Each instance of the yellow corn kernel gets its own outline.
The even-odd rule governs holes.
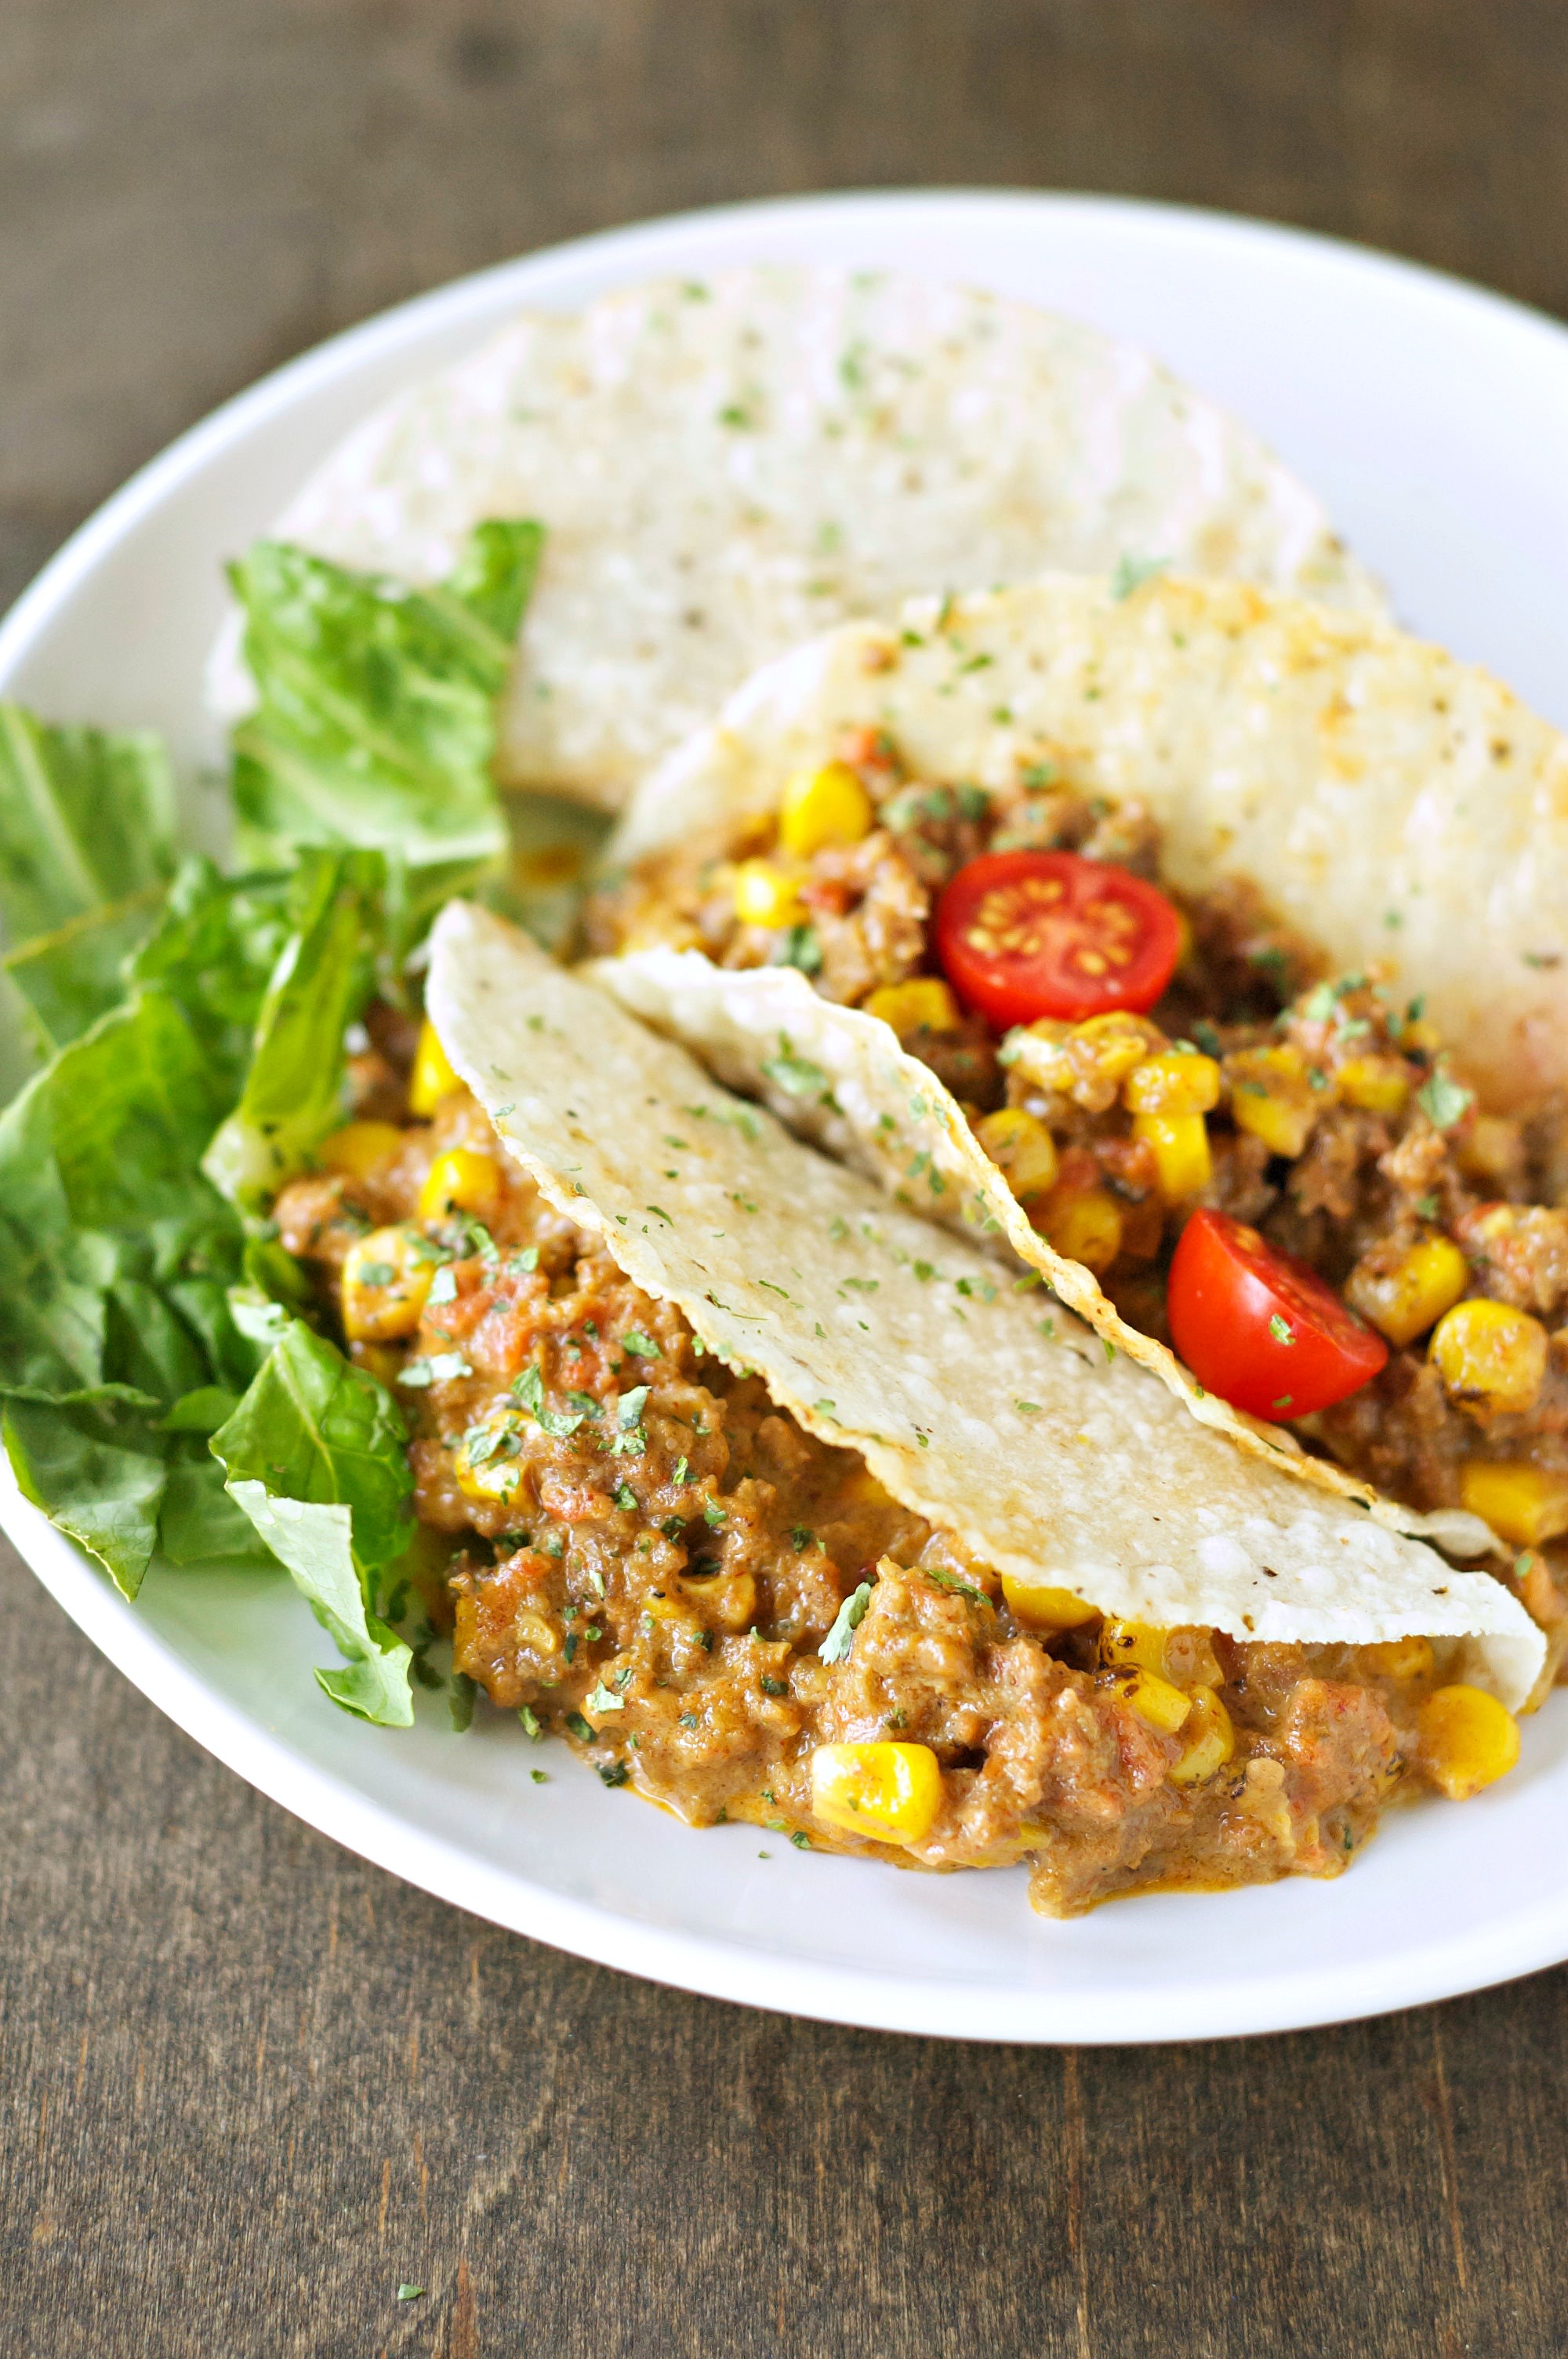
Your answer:
[[[1058,1253],[1083,1265],[1097,1276],[1109,1267],[1120,1251],[1123,1231],[1122,1215],[1114,1199],[1105,1189],[1069,1189],[1059,1185],[1031,1209],[1031,1220]]]
[[[728,1575],[714,1575],[683,1582],[683,1593],[701,1610],[706,1620],[727,1631],[738,1632],[750,1628],[756,1619],[757,1602],[755,1579],[749,1572]]]
[[[1318,1115],[1331,1103],[1332,1092],[1326,1088],[1313,1089],[1306,1060],[1293,1044],[1238,1050],[1225,1060],[1226,1076],[1230,1087],[1232,1116],[1238,1127],[1261,1138],[1271,1153],[1294,1158],[1302,1153]]]
[[[426,1119],[434,1114],[442,1098],[462,1086],[427,1016],[422,1026],[408,1090],[409,1109],[416,1115]]]
[[[1001,1585],[1004,1598],[1017,1620],[1031,1629],[1055,1631],[1078,1626],[1094,1618],[1097,1609],[1070,1590],[1010,1573],[1002,1573]]]
[[[503,1411],[465,1431],[452,1460],[453,1474],[460,1489],[471,1500],[508,1505],[515,1500],[523,1485],[524,1470],[515,1455],[517,1424],[512,1414]]]
[[[962,1021],[959,1006],[947,983],[937,977],[918,977],[899,984],[879,986],[862,1004],[863,1012],[886,1022],[902,1040],[922,1030],[939,1032],[956,1029]]]
[[[1094,1069],[1100,1081],[1118,1086],[1137,1065],[1149,1058],[1151,1049],[1164,1038],[1149,1020],[1124,1011],[1113,1011],[1084,1020],[1072,1027],[1067,1038],[1074,1044],[1091,1052]]]
[[[1431,1676],[1436,1661],[1431,1642],[1422,1636],[1410,1635],[1399,1638],[1368,1645],[1358,1650],[1358,1662],[1365,1670],[1376,1676],[1404,1681]]]
[[[1101,1660],[1110,1669],[1143,1669],[1163,1679],[1166,1672],[1166,1632],[1164,1627],[1129,1618],[1108,1617],[1098,1638]]]
[[[1347,1060],[1337,1068],[1335,1079],[1340,1099],[1356,1108],[1381,1114],[1395,1114],[1403,1107],[1410,1092],[1410,1077],[1405,1065],[1397,1059],[1370,1055]]]
[[[341,1283],[341,1313],[344,1331],[351,1342],[385,1343],[412,1334],[418,1327],[437,1265],[423,1253],[423,1240],[406,1227],[384,1227],[354,1241],[345,1257]]]
[[[1054,1143],[1045,1125],[1022,1108],[1007,1107],[984,1116],[976,1125],[977,1140],[988,1157],[1005,1174],[1014,1196],[1022,1202],[1047,1193],[1056,1181],[1058,1162]]]
[[[1213,1643],[1214,1633],[1199,1625],[1179,1625],[1165,1633],[1165,1658],[1162,1675],[1188,1693],[1200,1689],[1218,1689],[1225,1684],[1226,1675]]]
[[[1212,1157],[1206,1122],[1200,1113],[1169,1114],[1141,1113],[1133,1116],[1132,1137],[1148,1145],[1153,1154],[1161,1194],[1167,1202],[1182,1202],[1202,1192],[1212,1178]]]
[[[501,1204],[504,1184],[501,1169],[492,1157],[466,1149],[454,1149],[435,1158],[417,1199],[417,1214],[423,1221],[439,1221],[455,1211],[467,1212],[481,1221],[492,1216]]]
[[[1429,1058],[1435,1056],[1443,1045],[1442,1037],[1437,1026],[1418,1018],[1406,1022],[1400,1034],[1400,1046],[1408,1052],[1423,1055]]]
[[[1473,1462],[1464,1466],[1461,1474],[1462,1506],[1485,1520],[1500,1538],[1513,1546],[1536,1548],[1568,1530],[1568,1473],[1550,1472],[1526,1462]]]
[[[1524,1412],[1535,1403],[1545,1371],[1549,1341],[1545,1328],[1533,1317],[1489,1299],[1461,1301],[1444,1315],[1435,1328],[1429,1349],[1449,1394],[1500,1412]]]
[[[1124,1102],[1132,1112],[1169,1117],[1207,1113],[1218,1103],[1221,1070],[1215,1059],[1203,1054],[1170,1053],[1147,1059],[1133,1069],[1123,1084]]]
[[[319,1150],[319,1159],[327,1170],[358,1178],[366,1178],[390,1159],[403,1144],[404,1133],[395,1125],[377,1121],[352,1121],[329,1136]]]
[[[736,915],[742,923],[766,928],[784,928],[802,921],[806,913],[798,895],[798,879],[774,863],[760,858],[742,861],[734,872],[733,904]]]
[[[897,1844],[916,1843],[929,1831],[942,1802],[941,1771],[935,1753],[925,1745],[890,1742],[829,1744],[816,1747],[812,1756],[813,1812],[828,1824],[873,1840]]]
[[[1519,1756],[1520,1742],[1517,1722],[1495,1697],[1470,1685],[1455,1684],[1440,1688],[1422,1704],[1418,1714],[1418,1762],[1424,1776],[1451,1799],[1465,1799],[1513,1769]]]
[[[640,1606],[642,1619],[655,1624],[691,1624],[692,1616],[688,1604],[665,1593],[654,1593],[644,1596]]]
[[[1196,1700],[1150,1670],[1140,1669],[1120,1675],[1116,1683],[1121,1698],[1147,1724],[1164,1734],[1175,1734],[1187,1721]]]
[[[1213,1776],[1233,1757],[1236,1748],[1233,1724],[1222,1699],[1206,1688],[1192,1695],[1190,1714],[1181,1724],[1184,1740],[1183,1751],[1167,1773],[1173,1783],[1184,1787],[1197,1784]]]
[[[780,847],[796,858],[806,859],[827,845],[856,843],[870,832],[875,819],[873,805],[856,772],[843,762],[832,761],[818,768],[797,771],[786,783],[780,807],[778,827]]]
[[[1515,1179],[1524,1161],[1524,1147],[1520,1124],[1516,1119],[1487,1114],[1474,1114],[1457,1147],[1456,1158],[1466,1174],[1497,1183],[1506,1183]]]
[[[1423,1333],[1460,1299],[1470,1278],[1466,1257],[1449,1238],[1429,1234],[1385,1266],[1375,1253],[1353,1270],[1344,1290],[1350,1304],[1397,1347],[1403,1347]]]

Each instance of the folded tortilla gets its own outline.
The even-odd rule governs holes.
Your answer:
[[[684,1049],[651,1033],[589,984],[556,965],[519,933],[470,906],[451,904],[434,930],[427,1005],[450,1061],[552,1204],[593,1232],[633,1283],[679,1309],[707,1349],[760,1375],[773,1400],[827,1442],[854,1448],[897,1500],[947,1529],[994,1570],[1066,1587],[1108,1614],[1222,1629],[1238,1639],[1366,1644],[1412,1634],[1453,1642],[1454,1671],[1519,1707],[1544,1661],[1544,1641],[1518,1602],[1490,1577],[1454,1571],[1431,1548],[1387,1528],[1354,1504],[1315,1492],[1197,1425],[1167,1390],[1029,1284],[1020,1290],[984,1253],[892,1204],[871,1182],[794,1137],[762,1110],[724,1093]]]
[[[1483,1102],[1506,1112],[1568,1086],[1568,741],[1489,675],[1371,617],[1338,614],[1243,586],[1161,576],[1120,595],[1108,583],[1056,577],[959,601],[912,603],[895,622],[842,626],[761,671],[644,784],[611,844],[611,859],[629,863],[672,844],[727,838],[738,821],[774,810],[788,774],[824,756],[844,727],[870,723],[888,729],[913,778],[1012,787],[1024,765],[1051,763],[1065,785],[1141,803],[1162,826],[1163,873],[1177,888],[1201,893],[1227,876],[1245,877],[1341,971],[1376,964],[1392,995],[1419,996]]]
[[[648,780],[617,832],[611,858],[629,863],[676,844],[725,843],[740,821],[773,810],[790,772],[825,758],[846,726],[885,726],[914,777],[1012,787],[1022,766],[1049,763],[1065,784],[1144,804],[1162,825],[1164,872],[1177,886],[1202,892],[1226,875],[1244,876],[1343,970],[1377,958],[1393,993],[1420,995],[1483,1098],[1506,1107],[1568,1084],[1568,747],[1495,680],[1388,626],[1230,585],[1159,579],[1119,598],[1106,584],[1056,578],[967,600],[910,604],[897,625],[847,625],[767,668]],[[1126,1323],[1086,1267],[1061,1256],[1032,1225],[953,1096],[878,1018],[824,1000],[795,969],[721,971],[699,952],[652,947],[597,964],[595,978],[643,1019],[685,1041],[726,1084],[762,1098],[790,1126],[850,1162],[922,1215],[1011,1250],[1106,1339],[1157,1375],[1198,1419],[1252,1453],[1285,1460],[1303,1481],[1368,1503],[1379,1518],[1471,1556],[1496,1545],[1476,1518],[1452,1509],[1420,1517],[1204,1389],[1166,1346]]]
[[[1154,560],[1287,588],[1357,609],[1382,611],[1379,590],[1335,538],[1315,498],[1244,429],[1132,348],[1027,305],[899,274],[759,265],[697,282],[662,281],[611,294],[573,315],[527,314],[480,351],[375,415],[325,463],[280,518],[277,532],[334,560],[424,583],[446,576],[471,527],[492,516],[538,517],[549,536],[502,727],[502,778],[620,808],[640,777],[761,663],[847,616],[889,612],[910,593],[1012,581],[1053,566],[1095,571]],[[215,667],[214,699],[229,716],[250,701],[232,634]]]

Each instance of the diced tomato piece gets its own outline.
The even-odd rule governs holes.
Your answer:
[[[963,1001],[999,1029],[1044,1017],[1074,1021],[1117,1010],[1144,1011],[1154,1005],[1168,984],[1181,948],[1181,922],[1173,905],[1154,886],[1121,868],[1069,853],[1021,850],[984,854],[960,867],[943,891],[935,916],[936,947],[944,970]]]
[[[1345,1398],[1376,1375],[1388,1362],[1388,1347],[1305,1263],[1277,1252],[1249,1224],[1205,1208],[1189,1218],[1172,1260],[1166,1306],[1173,1342],[1179,1355],[1206,1388],[1259,1419],[1278,1422],[1303,1417]]]

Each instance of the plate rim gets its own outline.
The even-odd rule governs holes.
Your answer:
[[[1568,1891],[1513,1916],[1500,1942],[1494,1926],[1471,1927],[1384,1960],[1209,1981],[1165,1993],[1154,2026],[1128,2023],[1129,1995],[988,1985],[982,2024],[957,2020],[966,1985],[955,1977],[919,1977],[789,1956],[716,1932],[674,1930],[563,1893],[409,1824],[218,1692],[22,1495],[0,1459],[0,1523],[24,1563],[92,1643],[163,1713],[234,1774],[319,1832],[406,1882],[486,1920],[618,1971],[708,1996],[803,2017],[914,2036],[1056,2045],[1140,2045],[1258,2035],[1358,2019],[1491,1987],[1568,1958]],[[1568,328],[1522,302],[1444,272],[1314,231],[1214,210],[1076,191],[955,188],[848,190],[698,208],[597,232],[483,267],[372,315],[274,369],[193,424],[129,477],[74,530],[0,620],[0,693],[76,591],[135,527],[251,433],[361,367],[447,327],[485,319],[608,265],[610,283],[648,274],[666,248],[695,239],[827,218],[1003,213],[1119,221],[1150,235],[1276,249],[1281,242],[1322,268],[1383,274],[1447,310],[1468,305],[1487,332],[1549,341],[1559,362],[1568,359]]]

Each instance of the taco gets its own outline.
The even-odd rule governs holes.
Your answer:
[[[1477,1516],[1518,1560],[1534,1609],[1562,1644],[1563,1606],[1543,1547],[1568,1529],[1568,1374],[1554,1339],[1568,1295],[1568,1143],[1560,1094],[1568,1079],[1568,761],[1562,739],[1492,680],[1387,627],[1236,587],[1155,579],[1127,594],[1066,579],[906,610],[901,625],[849,626],[762,673],[648,783],[621,830],[615,870],[591,916],[601,981],[639,1014],[692,1043],[718,1071],[936,1218],[974,1231],[1042,1272],[1063,1299],[1249,1451],[1284,1451],[1307,1482],[1377,1487],[1374,1513],[1458,1540]]]
[[[1545,1653],[1541,1635],[1505,1588],[1238,1453],[1032,1285],[1010,1286],[986,1254],[892,1206],[866,1180],[802,1144],[500,921],[457,903],[437,921],[414,1103],[427,1116],[362,1152],[328,1142],[325,1171],[290,1182],[273,1209],[282,1244],[318,1273],[353,1353],[408,1405],[416,1514],[447,1540],[458,1668],[534,1732],[563,1731],[601,1772],[699,1824],[747,1819],[796,1842],[938,1869],[1030,1861],[1036,1904],[1061,1912],[1156,1884],[1228,1885],[1343,1868],[1396,1791],[1468,1791],[1508,1766]]]
[[[335,560],[427,585],[449,574],[472,527],[492,516],[532,516],[547,529],[543,564],[502,722],[501,779],[619,808],[645,770],[708,716],[753,668],[844,617],[889,611],[907,594],[1025,578],[1050,565],[1097,571],[1162,559],[1204,574],[1237,576],[1376,613],[1380,593],[1334,538],[1317,501],[1242,428],[1131,348],[1024,304],[899,274],[757,265],[697,282],[662,281],[608,295],[579,314],[528,313],[477,353],[394,402],[352,436],[288,506],[279,536]],[[218,658],[214,693],[231,718],[249,701],[234,633]]]

